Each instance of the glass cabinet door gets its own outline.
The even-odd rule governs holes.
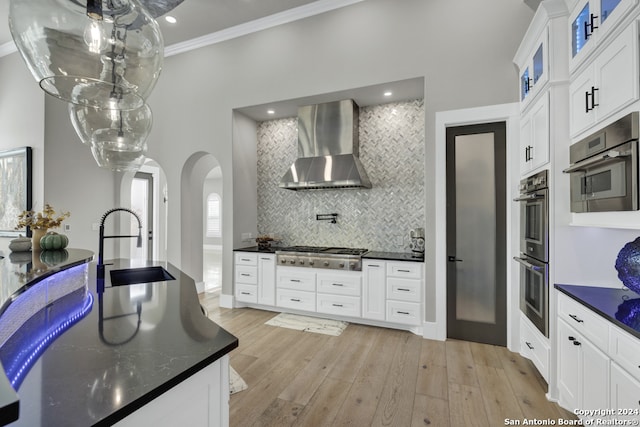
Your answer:
[[[524,71],[521,77],[521,102],[525,99],[528,94],[530,90],[530,83],[529,68],[527,67]]]
[[[600,19],[602,23],[604,23],[613,10],[617,7],[621,0],[600,0],[600,11],[601,17]]]
[[[534,85],[539,81],[542,76],[544,72],[543,46],[541,43],[533,57],[533,83]]]
[[[582,49],[588,40],[591,33],[588,29],[588,24],[590,24],[590,12],[589,3],[586,3],[584,7],[576,17],[572,23],[571,34],[572,57],[575,57]]]

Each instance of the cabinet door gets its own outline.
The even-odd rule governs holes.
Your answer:
[[[259,255],[258,260],[258,291],[257,302],[260,304],[275,305],[275,294],[276,272],[276,266],[275,255],[268,254],[270,255]]]
[[[593,41],[591,23],[591,16],[593,12],[589,1],[579,1],[569,16],[570,46],[570,62],[572,70],[593,47]]]
[[[630,26],[601,53],[596,60],[595,79],[598,85],[595,95],[595,99],[597,120],[601,120],[606,118],[637,99],[638,95],[637,32],[635,23]]]
[[[593,77],[593,64],[571,81],[569,88],[570,104],[570,135],[574,136],[582,132],[595,123],[595,112],[591,106],[591,102],[590,93],[595,84]]]
[[[579,340],[582,353],[582,370],[581,374],[582,380],[582,402],[579,408],[584,409],[591,410],[607,408],[609,403],[609,358],[589,341],[585,339]]]
[[[385,320],[386,310],[385,300],[386,300],[385,290],[386,284],[386,263],[383,261],[365,260],[363,263],[363,277],[362,300],[363,305],[362,316],[364,318],[376,320]]]
[[[531,165],[531,169],[535,169],[549,162],[549,94],[545,93],[536,103],[531,110],[531,142],[532,148],[529,154]]]
[[[560,394],[560,403],[568,408],[580,408],[580,402],[581,398],[580,394],[581,384],[580,378],[582,369],[581,352],[580,345],[575,345],[576,342],[580,343],[581,337],[561,319],[558,323],[559,345],[558,385]]]
[[[531,114],[528,113],[522,118],[520,132],[520,171],[521,175],[526,175],[531,169],[531,162],[530,153],[533,148],[532,143],[532,127]]]
[[[637,421],[640,417],[640,382],[638,381],[614,362],[611,362],[611,403],[610,407],[615,410],[624,411],[619,414],[615,414],[616,419],[632,420]]]

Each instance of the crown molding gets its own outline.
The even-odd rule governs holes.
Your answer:
[[[184,42],[174,44],[165,48],[165,57],[168,57],[243,36],[288,23],[344,7],[364,1],[365,0],[318,0],[318,1],[252,21],[237,25],[233,27],[189,40]]]

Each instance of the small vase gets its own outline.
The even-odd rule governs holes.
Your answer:
[[[32,232],[32,252],[39,252],[42,250],[40,245],[40,241],[43,236],[47,234],[47,229],[33,229]]]

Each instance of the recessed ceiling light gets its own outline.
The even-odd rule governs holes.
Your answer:
[[[165,17],[165,19],[168,23],[175,24],[177,21],[178,20],[174,17],[169,15]]]
[[[392,92],[390,91],[388,91],[383,94],[385,95],[383,96],[388,97],[392,95]]]
[[[267,110],[267,112],[270,116],[271,115],[275,114],[275,111],[270,109],[271,110]]]

